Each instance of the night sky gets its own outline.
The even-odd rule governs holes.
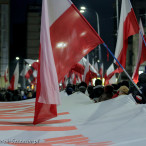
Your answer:
[[[113,39],[114,29],[114,24],[113,22],[115,10],[113,3],[116,2],[113,0],[72,0],[72,1],[76,6],[79,10],[80,6],[85,6],[88,10],[89,11],[83,14],[84,16],[95,30],[97,31],[97,20],[96,16],[95,11],[97,12],[99,16],[100,28],[100,35],[103,40],[108,46],[113,53],[114,53],[115,45],[115,40]],[[12,2],[11,0],[10,13],[10,21],[11,25],[10,26],[10,62],[14,61],[15,56],[19,56],[23,59],[25,59],[26,55],[26,50],[25,52],[26,46],[26,24],[27,6],[28,4],[41,5],[42,1],[43,0],[22,0],[20,3],[20,0],[13,0]],[[113,60],[113,59],[110,55],[109,61],[107,61],[107,52],[105,48],[101,45],[102,55],[102,61],[106,63],[105,69],[110,65]]]

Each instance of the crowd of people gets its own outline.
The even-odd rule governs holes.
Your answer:
[[[1,89],[0,92],[0,101],[6,102],[7,101],[17,101],[29,99],[37,97],[36,96],[36,92],[32,90],[28,89],[23,89],[11,90]]]
[[[140,93],[134,85],[130,82],[126,80],[124,80],[116,84],[107,85],[103,86],[102,84],[102,80],[100,79],[96,79],[95,84],[94,86],[90,85],[86,86],[88,85],[84,82],[83,81],[77,85],[69,84],[67,86],[65,90],[68,95],[70,95],[74,93],[79,91],[87,95],[92,100],[96,103],[115,98],[121,95],[126,95],[131,94],[137,103],[141,104],[145,104],[146,102],[146,73],[143,73],[139,75],[139,80],[137,84],[142,93]],[[36,96],[36,91],[28,89],[21,89],[20,87],[20,89],[12,91],[10,90],[1,89],[0,92],[0,101],[17,101],[29,99],[37,97]]]
[[[79,83],[81,84],[76,85],[68,84],[65,91],[69,95],[75,92],[79,91],[89,96],[89,98],[95,102],[95,103],[111,99],[115,98],[121,95],[126,95],[131,94],[137,103],[141,104],[145,104],[146,102],[146,73],[143,73],[139,75],[139,80],[137,84],[142,93],[140,93],[134,85],[129,82],[131,81],[124,80],[116,84],[114,84],[103,86],[102,84],[102,80],[98,79],[96,79],[95,84],[95,86],[89,85],[88,87],[87,84],[84,82]]]

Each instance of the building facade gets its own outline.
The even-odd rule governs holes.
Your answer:
[[[4,83],[4,74],[9,63],[9,0],[0,0],[0,87],[5,87],[6,85]]]

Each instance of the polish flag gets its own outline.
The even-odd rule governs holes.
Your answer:
[[[23,76],[21,77],[25,76],[25,75],[28,71],[30,68],[28,64],[24,65],[22,70],[20,74],[20,76]]]
[[[89,73],[89,58],[87,54],[87,59],[84,71],[83,81],[85,82],[87,79],[86,80],[87,76],[86,78],[88,71]]]
[[[139,43],[138,56],[135,69],[133,74],[132,77],[132,78],[135,83],[139,82],[138,81],[139,74],[138,73],[140,65],[145,61],[146,61],[146,47],[143,40],[144,37],[145,41],[146,41],[146,40],[143,27],[142,22],[140,19],[140,25],[139,23],[140,28],[139,35]],[[143,39],[140,33],[141,30],[142,35],[143,33]]]
[[[128,37],[133,35],[139,32],[139,27],[134,11],[130,2],[130,0],[122,0],[121,13],[120,18],[120,22],[119,26],[117,42],[115,52],[115,56],[123,67],[125,68],[126,64],[126,56],[128,44]],[[122,72],[122,69],[120,69],[120,72]]]
[[[99,44],[103,43],[103,41],[95,31],[85,19],[79,12],[75,6],[68,0],[43,0],[42,7],[41,31],[40,40],[40,44],[39,65],[38,70],[37,89],[36,100],[34,120],[33,124],[37,124],[44,121],[57,116],[57,110],[56,105],[60,104],[59,89],[58,85],[64,77],[69,71],[72,66],[78,62],[81,58],[87,54],[92,50]]]
[[[9,79],[8,68],[8,66],[7,66],[5,71],[4,76],[5,83],[7,83]]]
[[[94,66],[96,71],[97,71],[97,75],[99,75],[98,63],[96,62]]]
[[[77,77],[76,83],[81,83],[82,81],[82,75],[78,76]]]
[[[28,80],[29,79],[32,74],[33,76],[33,70],[30,68],[25,74],[25,78]]]
[[[102,62],[99,72],[99,73],[101,80],[103,77],[103,73],[104,69],[103,64]]]
[[[31,75],[34,79],[33,80],[37,77],[38,63],[38,61],[37,60],[29,59],[25,59],[25,62],[29,64],[26,64],[24,70],[22,71],[23,73],[21,74],[25,74],[24,75],[27,80],[30,79]],[[31,83],[31,79],[29,82]]]
[[[84,57],[78,63],[84,67],[84,70],[87,64],[87,59]],[[97,73],[96,69],[94,68],[94,66],[89,63],[89,67],[90,67],[89,69],[90,69],[91,74],[95,74],[97,76],[98,73]],[[89,62],[89,61],[88,61]]]
[[[19,61],[17,64],[14,72],[10,82],[10,87],[9,85],[8,89],[13,90],[17,89],[18,85],[19,77]]]
[[[82,64],[78,63],[76,63],[71,69],[71,71],[74,71],[78,73],[83,75],[84,74],[84,70],[85,68]]]
[[[89,63],[89,59],[87,55],[87,58],[84,72],[83,81],[86,82],[87,86],[88,85],[91,83],[92,85],[92,80],[93,78],[97,78],[97,73],[94,67]]]
[[[71,76],[71,80],[70,83],[76,85],[76,74],[73,72]]]
[[[105,85],[116,83],[116,78],[115,73],[117,73],[117,70],[114,69],[114,67],[113,63],[112,63],[107,70],[105,76]]]
[[[38,61],[37,60],[29,59],[25,59],[26,63],[29,63],[27,64],[32,65],[30,66],[34,68],[32,69],[38,70]]]
[[[66,88],[68,83],[68,78],[66,74],[63,80],[62,79],[62,84],[64,90]]]

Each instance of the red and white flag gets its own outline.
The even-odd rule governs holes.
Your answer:
[[[94,66],[96,71],[97,71],[97,75],[99,75],[98,63],[96,62]]]
[[[85,81],[87,77],[86,78],[88,71],[89,73],[89,58],[87,54],[87,58],[86,65],[84,71],[83,81],[85,82]]]
[[[125,68],[126,64],[126,57],[128,45],[128,37],[133,35],[139,32],[139,27],[134,11],[130,2],[130,0],[122,0],[121,13],[120,17],[120,21],[118,33],[117,43],[116,45],[115,56],[123,67]],[[119,72],[122,72],[122,69],[120,69]]]
[[[32,69],[38,70],[38,60],[29,59],[25,59],[26,63],[29,63],[27,64],[32,65],[30,66],[34,68]]]
[[[144,37],[145,41],[146,41],[146,40],[143,27],[142,22],[140,19],[140,25],[139,23],[140,28],[139,35],[139,43],[138,56],[135,69],[133,74],[132,77],[133,80],[136,84],[138,81],[139,74],[138,73],[140,65],[145,61],[146,61],[146,47],[143,40]],[[140,30],[143,36],[143,38],[142,37],[140,33]]]
[[[9,79],[8,66],[7,66],[5,71],[4,76],[5,83],[7,83]]]
[[[86,64],[85,67],[84,72],[83,81],[86,82],[87,86],[88,85],[91,83],[92,85],[92,78],[96,78],[97,77],[97,73],[95,69],[89,62],[89,57],[87,56]]]
[[[105,85],[116,83],[116,78],[115,73],[118,73],[115,71],[118,71],[114,69],[114,67],[113,63],[112,63],[107,70],[105,74]]]
[[[18,88],[19,74],[19,61],[17,64],[14,72],[10,82],[10,87],[9,85],[8,89],[13,90],[17,89]]]
[[[68,83],[68,78],[66,74],[63,80],[62,79],[62,84],[64,90],[66,88]]]
[[[31,74],[33,73],[33,72],[29,65],[27,64],[26,64],[20,74],[20,76],[23,76],[27,79],[29,79]]]
[[[103,77],[103,73],[104,69],[103,62],[100,67],[99,73],[101,80]]]
[[[60,104],[59,89],[58,82],[60,83],[64,77],[69,71],[72,66],[78,62],[81,58],[87,54],[99,44],[103,43],[102,39],[99,36],[80,13],[74,5],[70,1],[66,0],[60,0],[62,1],[54,0],[43,0],[42,7],[41,31],[40,40],[40,44],[39,65],[38,72],[37,87],[36,102],[34,120],[33,124],[36,124],[57,116],[57,112],[56,105]]]

